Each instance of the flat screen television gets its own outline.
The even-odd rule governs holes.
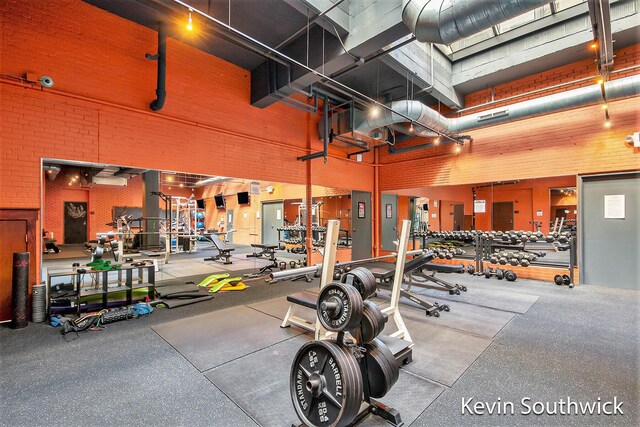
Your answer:
[[[248,192],[238,192],[237,195],[238,204],[241,205],[246,205],[250,204],[250,197]]]
[[[197,208],[200,209],[205,209],[205,200],[203,199],[197,199]]]
[[[215,195],[214,198],[217,210],[218,209],[224,209],[226,208],[224,196],[221,194],[217,194],[219,195]]]
[[[429,210],[428,207],[429,207],[428,202],[427,204],[423,204],[422,207],[422,208],[424,211],[428,211]]]

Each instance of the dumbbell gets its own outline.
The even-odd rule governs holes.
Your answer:
[[[515,266],[519,265],[520,261],[515,257],[509,259],[509,263],[513,266]]]
[[[508,263],[508,259],[505,257],[501,257],[498,259],[498,263],[502,265],[506,265]]]
[[[498,262],[498,257],[494,256],[492,256],[489,258],[489,262],[492,264],[497,264]]]
[[[503,269],[499,268],[498,268],[494,271],[491,267],[487,267],[484,272],[484,276],[488,279],[494,276],[499,280],[503,280],[505,271]]]
[[[467,265],[467,269],[466,269],[469,274],[473,275],[475,272],[475,268],[472,264],[468,264],[470,265]]]
[[[520,265],[523,267],[528,267],[530,265],[530,261],[527,259],[524,259],[520,260]]]
[[[567,275],[556,275],[554,278],[554,282],[555,284],[560,286],[564,285],[571,286],[571,280],[569,276]]]

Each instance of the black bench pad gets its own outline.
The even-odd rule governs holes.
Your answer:
[[[293,294],[287,296],[287,301],[293,303],[312,309],[316,309],[317,305],[317,301],[318,295],[313,293],[307,292],[301,292]]]

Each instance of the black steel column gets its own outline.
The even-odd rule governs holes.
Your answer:
[[[160,171],[148,171],[143,174],[143,204],[142,209],[144,232],[142,241],[143,247],[151,249],[160,247],[160,237],[159,233],[160,227],[160,223],[159,218],[161,217],[160,204],[160,200],[159,196],[150,193],[160,191]],[[145,234],[147,233],[158,233],[156,234]]]

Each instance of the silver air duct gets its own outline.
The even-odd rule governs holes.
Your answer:
[[[414,129],[420,126],[431,129],[439,133],[451,136],[459,135],[470,130],[506,123],[513,121],[575,108],[602,102],[602,95],[600,85],[594,85],[517,103],[457,118],[446,118],[431,108],[417,101],[400,101],[392,102],[389,106],[394,112],[382,110],[376,118],[367,117],[363,114],[357,122],[355,132],[366,134],[375,129],[383,127],[406,124],[404,126],[414,125]],[[606,82],[604,87],[608,101],[640,95],[640,74]],[[426,131],[422,132],[419,128],[413,133],[419,136],[435,136],[434,132]],[[399,114],[409,117],[414,123],[399,115]]]
[[[444,44],[448,44],[486,29],[517,16],[549,3],[549,0],[510,0],[506,1],[496,0],[489,1],[485,0],[404,0],[402,16],[403,21],[420,42],[430,42]]]

